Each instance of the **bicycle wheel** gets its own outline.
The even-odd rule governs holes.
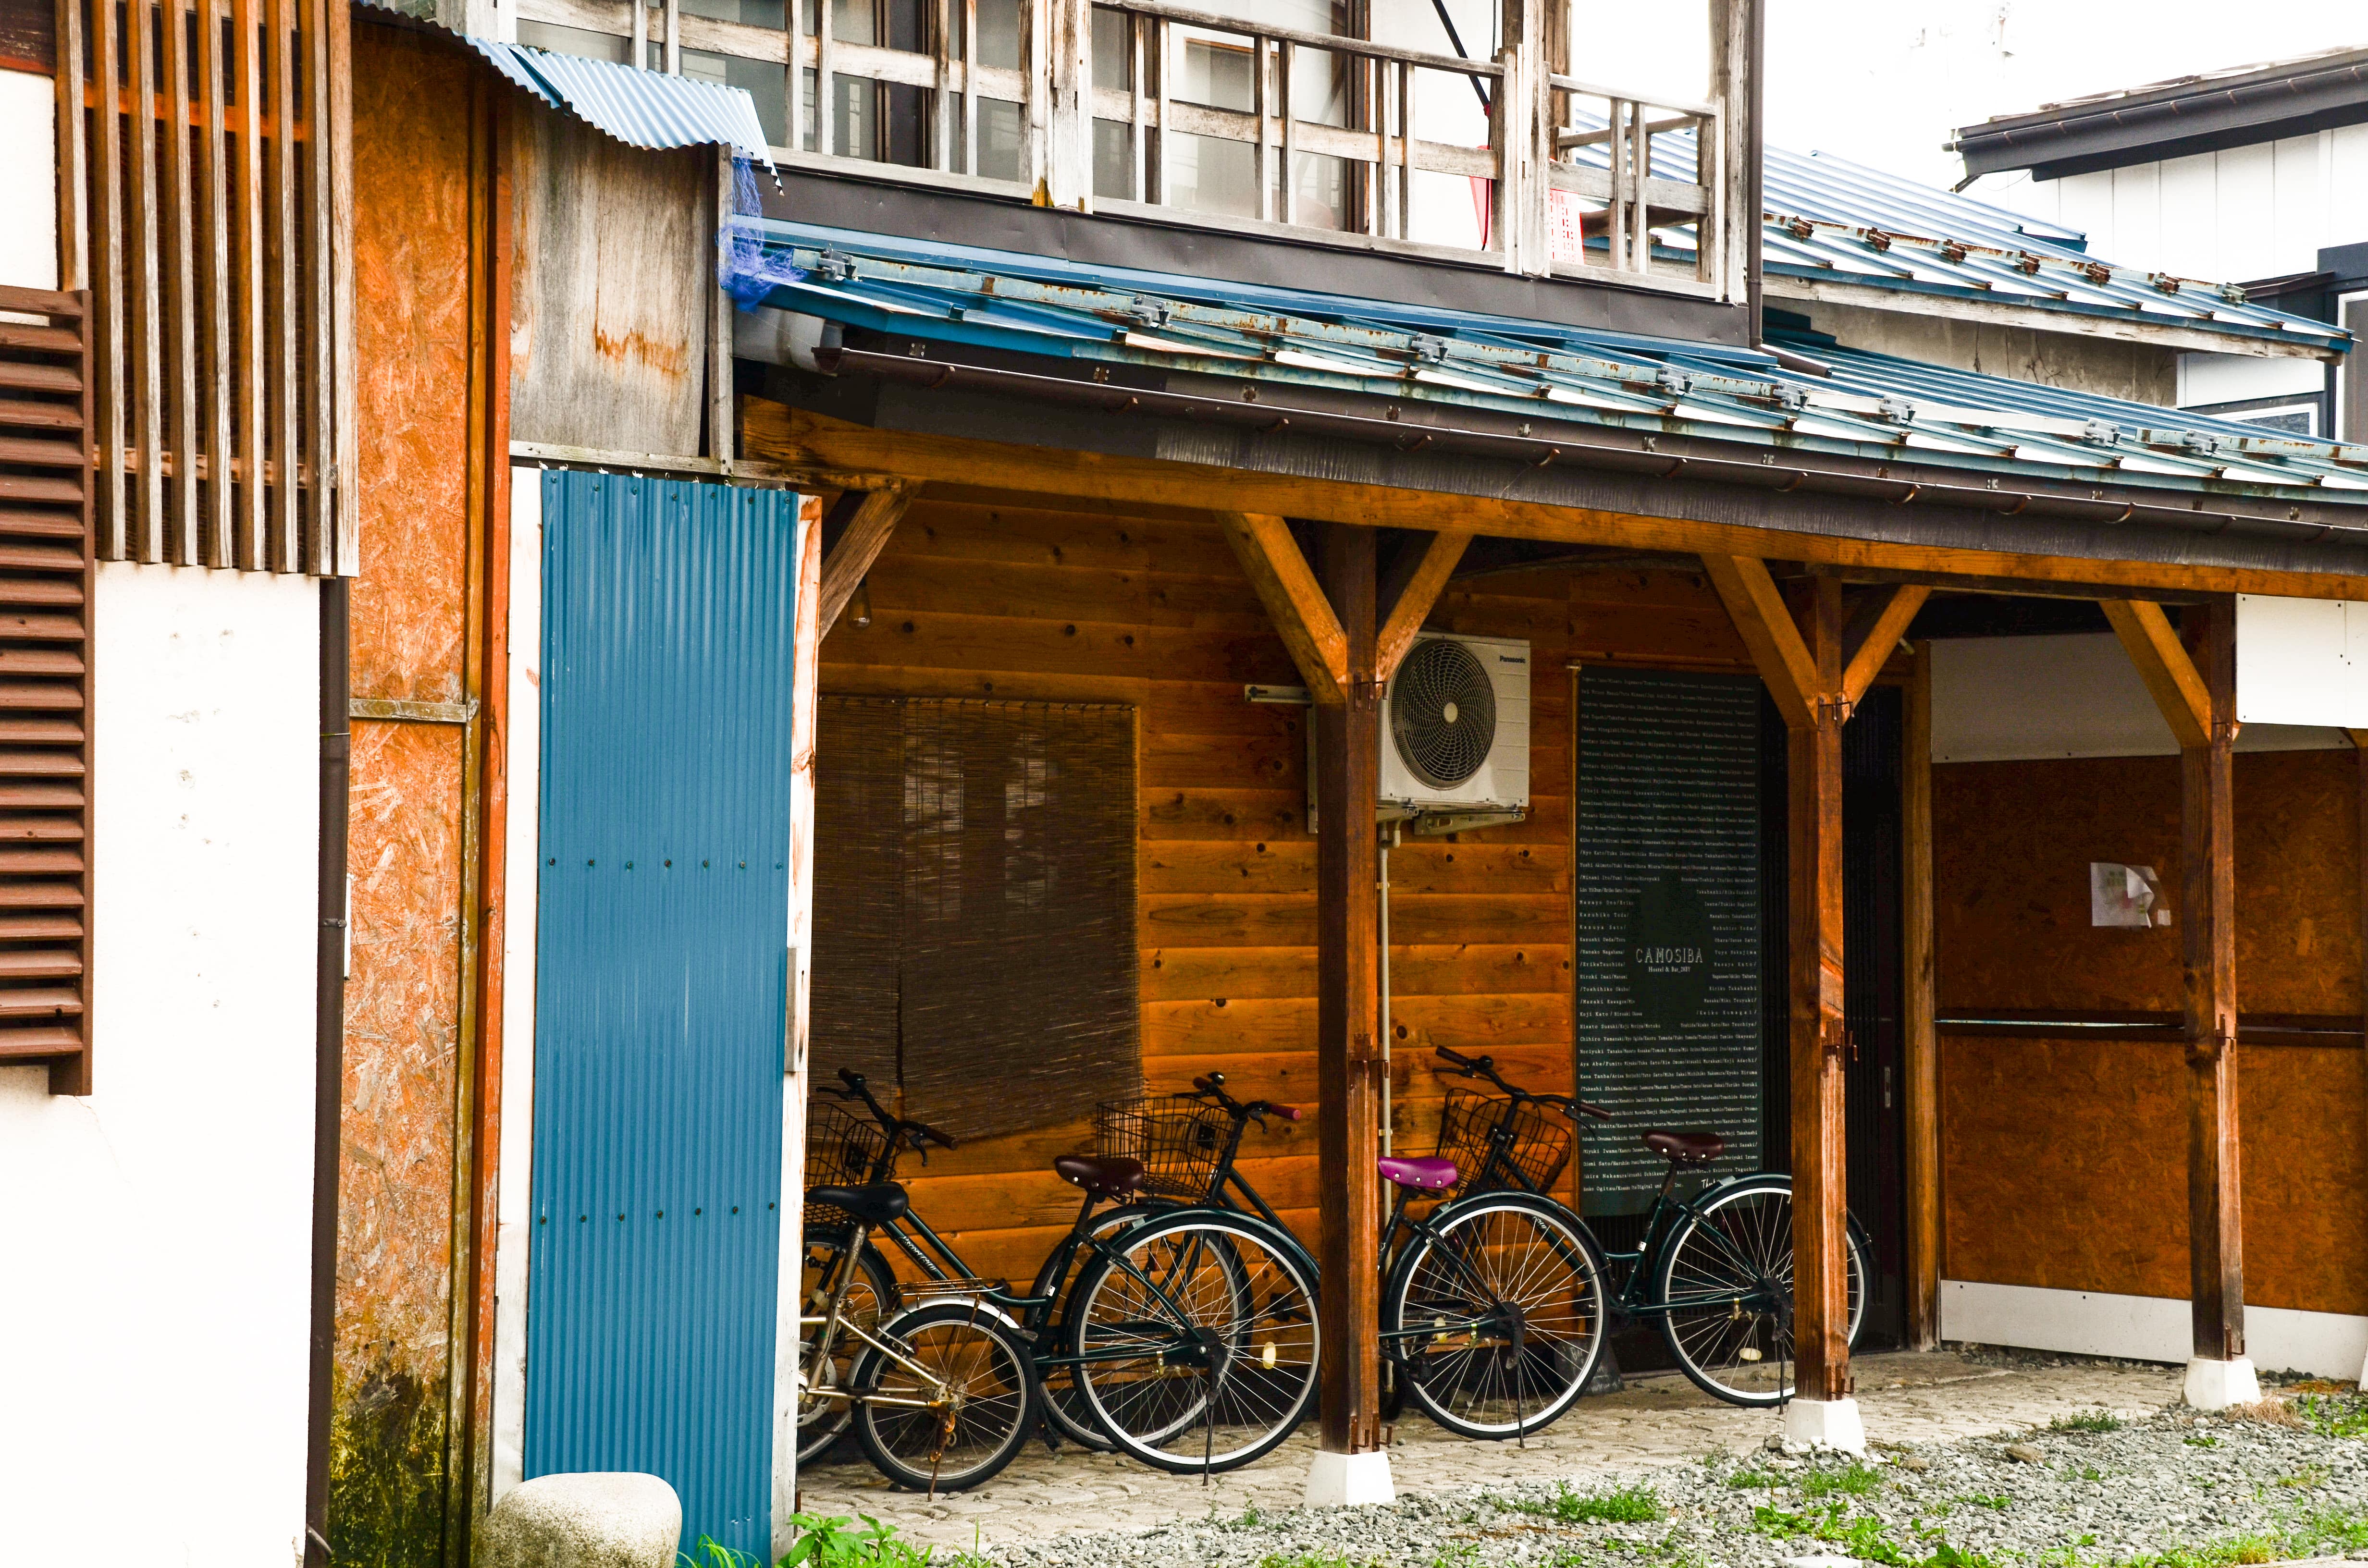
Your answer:
[[[857,1258],[857,1271],[841,1309],[842,1325],[819,1374],[802,1395],[798,1413],[797,1461],[802,1466],[819,1457],[850,1424],[854,1411],[847,1400],[820,1397],[817,1389],[848,1389],[852,1366],[864,1347],[861,1341],[845,1331],[848,1324],[871,1331],[895,1309],[896,1285],[889,1265],[868,1242]],[[850,1228],[821,1226],[806,1229],[803,1240],[803,1316],[820,1317],[828,1313],[828,1293],[841,1267],[851,1235]],[[808,1368],[815,1327],[802,1329],[801,1368]]]
[[[1499,1440],[1539,1431],[1567,1411],[1591,1378],[1606,1337],[1606,1296],[1602,1268],[1582,1223],[1563,1206],[1533,1195],[1490,1193],[1454,1203],[1438,1212],[1402,1251],[1384,1286],[1380,1324],[1403,1391],[1441,1426],[1465,1437]]]
[[[1675,1230],[1660,1254],[1652,1284],[1654,1303],[1680,1303],[1661,1316],[1664,1339],[1690,1380],[1716,1398],[1745,1406],[1771,1406],[1792,1397],[1794,1349],[1792,1325],[1794,1270],[1792,1186],[1788,1177],[1770,1176],[1748,1178],[1713,1191]],[[1848,1337],[1855,1343],[1864,1312],[1866,1264],[1856,1225],[1846,1226]]]
[[[1099,1452],[1115,1452],[1116,1445],[1101,1427],[1067,1367],[1040,1368],[1041,1412],[1052,1430],[1063,1438]],[[1068,1308],[1084,1265],[1095,1256],[1089,1247],[1080,1245],[1070,1254],[1059,1277],[1053,1275],[1054,1258],[1049,1258],[1029,1292],[1035,1298],[1052,1297],[1037,1331],[1039,1346],[1048,1354],[1070,1342],[1072,1335]],[[1167,1210],[1156,1206],[1131,1204],[1096,1215],[1087,1231],[1090,1239],[1105,1239]]]
[[[1003,1469],[1018,1452],[1033,1427],[1037,1405],[1032,1358],[1023,1339],[998,1317],[974,1303],[941,1301],[898,1315],[877,1336],[897,1349],[894,1357],[868,1346],[853,1369],[856,1433],[870,1460],[894,1484],[914,1490],[957,1491],[978,1485]]]
[[[1145,1221],[1088,1263],[1076,1288],[1071,1319],[1075,1377],[1097,1421],[1126,1453],[1157,1468],[1178,1473],[1220,1471],[1253,1462],[1292,1434],[1315,1395],[1319,1343],[1313,1271],[1294,1241],[1258,1221],[1206,1209]]]

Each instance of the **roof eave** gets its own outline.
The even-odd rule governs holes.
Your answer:
[[[1769,297],[1816,301],[1948,319],[1975,321],[2065,335],[2151,344],[2169,350],[2214,352],[2268,358],[2303,358],[2331,364],[2343,362],[2344,351],[2339,345],[2305,341],[2256,328],[2235,327],[2202,328],[2151,320],[2141,314],[2005,303],[1963,291],[1938,288],[1873,285],[1811,278],[1772,267],[1765,273],[1764,290]]]

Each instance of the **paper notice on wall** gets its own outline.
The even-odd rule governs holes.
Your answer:
[[[1551,189],[1549,219],[1551,256],[1554,262],[1577,264],[1584,260],[1584,222],[1586,214],[1579,197],[1568,190]]]
[[[2090,865],[2092,926],[2144,928],[2171,925],[2171,912],[2164,905],[2157,874],[2154,867],[2095,861]]]

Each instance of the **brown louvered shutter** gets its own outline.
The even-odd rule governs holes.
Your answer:
[[[47,1062],[52,1093],[88,1094],[91,1086],[88,1017],[90,951],[90,608],[94,582],[91,491],[88,295],[0,288],[0,1062]]]

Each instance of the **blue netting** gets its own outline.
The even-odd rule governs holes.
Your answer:
[[[719,229],[719,278],[721,286],[744,312],[762,303],[774,285],[803,280],[805,271],[790,264],[785,253],[768,252],[760,227],[753,220],[763,215],[751,160],[744,156],[734,159],[734,211]]]

